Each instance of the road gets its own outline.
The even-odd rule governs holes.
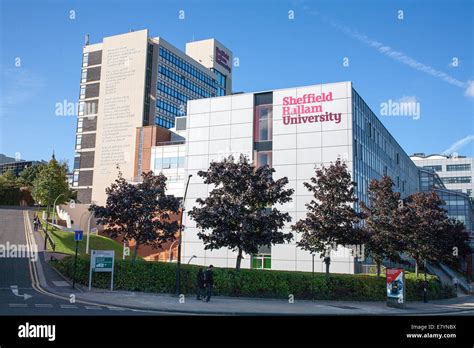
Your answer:
[[[0,211],[0,252],[4,251],[0,258],[0,315],[85,315],[137,315],[156,314],[156,312],[138,310],[121,307],[100,305],[92,302],[87,303],[76,301],[71,304],[70,296],[75,291],[63,289],[64,296],[59,296],[42,289],[38,280],[40,255],[36,254],[37,261],[31,261],[28,255],[21,255],[17,251],[21,249],[25,250],[28,246],[33,249],[36,242],[30,223],[33,211],[11,207],[7,208],[3,207]],[[44,268],[49,268],[46,263],[42,263],[43,272],[53,274],[53,270]],[[52,281],[64,287],[65,282],[60,280],[59,274],[57,280]]]

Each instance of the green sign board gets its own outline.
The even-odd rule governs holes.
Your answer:
[[[113,261],[113,257],[96,257],[95,260],[94,268],[97,273],[98,269],[108,269],[112,268]]]
[[[113,290],[114,263],[114,258],[115,254],[114,250],[92,250],[91,255],[91,259],[89,277],[89,290],[91,290],[92,278],[92,272],[111,272],[111,290]]]

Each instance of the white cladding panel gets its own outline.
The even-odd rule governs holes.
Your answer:
[[[287,187],[295,190],[292,202],[277,207],[291,214],[293,221],[284,228],[285,232],[290,231],[291,224],[304,217],[306,212],[306,204],[313,198],[303,184],[308,181],[314,174],[316,167],[333,162],[339,157],[347,160],[348,169],[352,172],[352,145],[351,82],[345,82],[273,91],[272,156],[272,165],[276,171],[275,178],[287,177],[290,181]],[[186,162],[188,174],[193,174],[184,208],[188,211],[195,205],[195,198],[205,198],[212,189],[203,183],[201,178],[194,174],[199,170],[207,170],[210,161],[222,159],[232,153],[236,158],[242,153],[253,158],[253,136],[254,94],[250,93],[218,98],[212,98],[208,101],[189,101],[187,138],[188,158]],[[191,263],[206,265],[211,264],[220,267],[235,267],[236,253],[226,249],[204,251],[204,247],[197,235],[199,231],[186,213],[184,220],[187,229],[183,235],[183,253],[185,261],[196,254]],[[273,246],[271,251],[272,269],[303,271],[311,271],[312,257],[309,253],[296,247],[296,235],[291,243]],[[340,273],[354,273],[353,257],[347,254],[342,257],[335,255],[330,271]],[[311,108],[294,110],[298,113],[288,115],[288,109],[290,97],[301,106]],[[316,271],[324,272],[324,264],[317,254],[315,260]],[[242,266],[250,267],[250,255],[245,255]],[[299,117],[299,119],[285,122],[285,117]]]

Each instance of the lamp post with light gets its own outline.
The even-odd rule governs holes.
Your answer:
[[[192,176],[191,173],[188,177],[184,194],[183,199],[181,203],[181,212],[179,228],[178,233],[178,253],[177,257],[176,278],[176,295],[179,296],[180,294],[180,280],[181,258],[181,253],[182,235],[183,219],[185,202],[188,188],[190,179]]]

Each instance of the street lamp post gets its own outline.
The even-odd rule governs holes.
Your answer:
[[[58,195],[54,201],[53,206],[53,214],[52,223],[56,224],[54,223],[56,223],[55,216],[55,206],[58,199],[60,197],[66,194],[62,193]]]
[[[191,264],[189,263],[193,260],[192,259],[197,257],[198,256],[194,255],[189,259],[187,264]]]
[[[45,253],[47,251],[47,247],[48,231],[48,223],[50,207],[50,201],[51,191],[51,187],[49,187],[48,190],[48,197],[47,204],[48,204],[47,208],[47,212],[44,231],[45,232],[44,249]]]
[[[89,254],[89,249],[90,231],[90,226],[92,217],[94,216],[93,212],[91,212],[88,221],[87,228],[87,232],[86,249],[86,254]]]
[[[313,251],[312,256],[312,278],[311,289],[312,299],[314,302],[314,266],[315,254]]]
[[[169,250],[169,262],[172,262],[172,250],[171,252],[173,245],[174,247],[174,244],[178,242],[178,239],[174,241],[173,242],[170,247]]]
[[[74,224],[75,225],[80,229],[82,228],[82,220],[84,216],[89,212],[86,211],[82,213],[79,220],[79,224],[78,225]],[[75,228],[72,224],[71,222],[71,224],[73,229]]]
[[[424,303],[427,303],[427,275],[426,270],[427,264],[425,259],[424,264],[424,282],[423,295],[423,299]]]
[[[181,212],[179,228],[178,243],[177,268],[176,266],[176,295],[179,296],[180,294],[180,276],[181,260],[181,256],[182,226],[184,211],[184,206],[188,188],[190,179],[192,177],[191,173],[188,177],[184,194],[183,199],[181,203]]]

